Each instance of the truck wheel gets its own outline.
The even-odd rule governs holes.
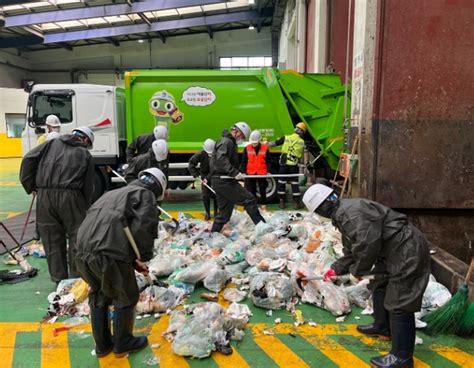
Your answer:
[[[277,181],[273,178],[268,178],[267,181],[266,194],[268,203],[276,203],[278,199],[277,190]],[[257,189],[257,196],[259,200],[260,196]]]

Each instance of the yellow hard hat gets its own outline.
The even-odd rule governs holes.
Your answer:
[[[304,132],[308,131],[307,130],[306,124],[303,122],[299,122],[296,126],[296,128],[298,128],[302,130]]]

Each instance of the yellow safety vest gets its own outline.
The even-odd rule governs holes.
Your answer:
[[[286,154],[286,165],[292,166],[297,165],[300,159],[303,158],[305,144],[303,139],[296,133],[284,137],[286,138],[282,147],[282,154]]]
[[[45,143],[48,135],[48,133],[45,133],[41,135],[37,140],[37,144],[39,145]]]

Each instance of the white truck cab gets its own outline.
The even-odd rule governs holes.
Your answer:
[[[70,134],[75,127],[86,126],[94,131],[95,139],[91,153],[97,165],[117,164],[122,153],[126,144],[125,127],[125,95],[123,89],[112,86],[85,84],[39,84],[32,87],[28,100],[27,117],[26,127],[22,134],[22,148],[24,154],[36,146],[38,137],[46,131],[45,120],[48,115],[52,114],[57,115],[61,122],[61,134]]]

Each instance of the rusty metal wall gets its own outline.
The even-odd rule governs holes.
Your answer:
[[[376,69],[374,104],[374,118],[372,122],[374,172],[366,174],[372,177],[373,185],[372,197],[386,205],[398,208],[435,208],[474,209],[474,0],[381,0],[379,23],[378,58],[379,64]]]
[[[351,8],[350,26],[349,47],[349,64],[348,73],[349,79],[352,75],[352,62],[353,40],[354,18],[354,0],[328,0],[328,10],[329,14],[328,25],[329,30],[328,35],[328,43],[327,64],[332,63],[336,73],[341,75],[342,80],[345,80],[346,72],[346,54],[348,26],[349,26],[348,17],[350,1],[352,1]]]

